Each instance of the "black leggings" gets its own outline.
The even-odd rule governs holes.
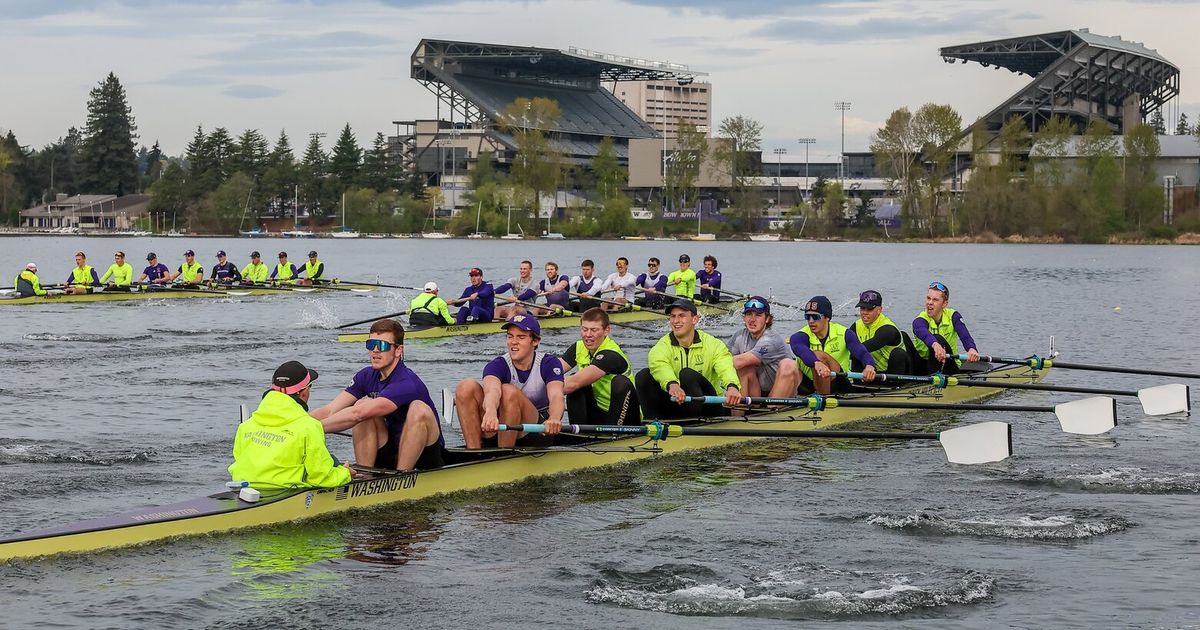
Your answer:
[[[613,377],[610,383],[610,398],[608,411],[598,408],[591,385],[568,395],[566,401],[567,410],[572,424],[596,424],[617,425],[636,424],[640,421],[638,397],[632,381],[626,375],[618,374]]]
[[[686,418],[704,416],[723,416],[727,413],[722,405],[707,405],[697,402],[677,404],[652,376],[648,368],[643,368],[635,377],[636,386],[643,413],[643,421]],[[716,395],[717,391],[710,382],[699,373],[689,368],[682,368],[678,378],[680,386],[688,396],[709,396]]]
[[[889,374],[906,375],[911,374],[911,360],[908,351],[902,346],[897,346],[891,350],[888,356],[887,361],[888,366],[886,370],[879,370]],[[851,357],[851,370],[857,372],[862,372],[864,365],[855,358]]]
[[[938,373],[949,375],[959,373],[959,363],[948,351],[947,358],[944,364],[936,360],[931,348],[928,351],[928,358],[921,357],[914,349],[912,353],[913,365],[913,373],[919,375],[928,375]],[[950,345],[943,336],[935,334],[934,339],[944,348],[949,349]]]

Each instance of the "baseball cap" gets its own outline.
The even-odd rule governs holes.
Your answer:
[[[541,333],[541,329],[537,318],[529,315],[520,314],[512,317],[506,323],[502,325],[502,329],[506,330],[510,327],[516,327],[532,334],[540,339]]]
[[[190,250],[188,250],[184,252],[184,256],[193,256],[194,258],[194,251],[189,249]]]
[[[290,395],[298,393],[318,378],[318,373],[314,370],[308,369],[301,362],[292,360],[283,364],[273,373],[271,389]]]
[[[31,262],[26,265],[26,269],[29,270],[37,272],[37,266],[35,263]]]
[[[674,309],[679,308],[685,309],[694,315],[698,314],[698,309],[693,301],[684,299],[676,299],[676,300],[666,305],[665,309],[665,313],[669,315]]]
[[[469,272],[469,276],[482,276],[483,274],[482,270],[478,268],[471,268]]]
[[[826,296],[815,296],[808,301],[805,307],[806,312],[816,312],[828,318],[832,318],[832,304]]]
[[[147,253],[146,260],[149,261],[153,260],[157,258],[157,255],[153,252]]]
[[[289,255],[284,251],[282,251],[278,253],[278,257],[281,258],[285,258]]]
[[[861,292],[857,306],[859,308],[874,308],[882,306],[882,297],[880,293],[874,290],[869,290]]]
[[[227,255],[225,251],[224,250],[220,250],[216,253],[216,257],[226,257]]]
[[[690,262],[690,256],[687,254],[681,254],[678,260],[680,262]]]
[[[770,314],[770,306],[768,301],[764,298],[760,296],[751,296],[744,304],[743,313],[752,312],[757,312],[766,314]]]
[[[259,251],[254,251],[250,253],[250,257],[253,258],[261,258],[261,255]]]
[[[312,250],[308,252],[308,256],[311,257],[317,257],[318,253],[314,250]]]
[[[438,286],[435,282],[429,281],[424,286],[424,292],[433,292],[438,291]]]

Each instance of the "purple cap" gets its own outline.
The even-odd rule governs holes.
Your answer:
[[[539,338],[541,335],[541,330],[540,325],[536,317],[529,315],[519,314],[512,317],[502,325],[502,329],[506,330],[510,327],[516,327],[530,333]]]
[[[876,308],[882,306],[882,296],[878,291],[872,290],[868,290],[861,293],[857,305],[858,308]]]
[[[184,256],[193,256],[194,258],[194,251],[189,249],[190,250],[188,250],[184,252]]]
[[[816,312],[828,318],[832,318],[832,304],[826,296],[815,296],[808,301],[805,307],[806,312]]]
[[[225,251],[221,250],[216,253],[216,257],[226,257],[227,255]]]
[[[757,312],[766,314],[770,314],[770,306],[768,301],[764,298],[760,296],[751,296],[744,304],[743,309],[743,313],[752,312]]]

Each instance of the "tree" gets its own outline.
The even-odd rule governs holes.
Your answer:
[[[83,186],[93,192],[115,194],[119,196],[137,191],[138,178],[135,149],[136,129],[131,109],[127,102],[125,91],[116,76],[112,72],[96,87],[89,94],[87,123],[81,157],[83,168]]]
[[[1078,152],[1083,161],[1084,169],[1076,176],[1081,189],[1085,191],[1074,229],[1081,239],[1088,242],[1100,242],[1107,234],[1124,229],[1124,216],[1120,206],[1120,169],[1117,159],[1119,145],[1107,123],[1095,119],[1088,126],[1080,140]]]
[[[740,115],[722,119],[718,129],[720,138],[714,151],[713,157],[730,176],[730,193],[734,218],[742,230],[748,231],[753,228],[751,221],[759,207],[758,199],[748,181],[754,174],[755,162],[754,155],[761,150],[762,125],[757,120]]]
[[[1158,108],[1152,115],[1149,124],[1157,136],[1158,135],[1166,135],[1166,128],[1164,118],[1162,114],[1162,110]]]
[[[342,130],[334,147],[329,163],[328,172],[334,179],[334,193],[339,194],[344,190],[357,184],[360,178],[360,171],[362,164],[363,152],[356,139],[348,122]]]
[[[1161,149],[1158,137],[1150,127],[1144,124],[1127,131],[1123,139],[1125,156],[1124,179],[1126,222],[1140,231],[1145,230],[1153,220],[1161,215],[1164,205],[1163,191],[1156,181],[1157,177],[1156,167]]]
[[[155,180],[148,189],[151,198],[149,210],[155,212],[170,213],[173,217],[184,213],[188,207],[188,200],[186,194],[185,180],[187,175],[178,162],[170,161],[163,171],[162,176]]]
[[[620,189],[628,183],[628,170],[619,164],[612,137],[605,136],[600,143],[597,154],[592,160],[591,169],[595,177],[595,181],[597,197],[602,203],[620,194]]]
[[[518,98],[511,103],[499,114],[503,130],[515,137],[518,150],[511,168],[513,180],[516,184],[531,190],[529,209],[535,212],[539,209],[542,194],[556,192],[561,179],[563,167],[561,153],[555,146],[550,135],[562,113],[556,101],[541,97],[529,98]]]
[[[145,167],[142,185],[138,188],[145,190],[161,175],[164,156],[157,139],[154,144],[147,153],[145,161]]]
[[[1190,135],[1192,130],[1190,126],[1186,112],[1180,113],[1180,114],[1175,131],[1175,135]]]
[[[913,166],[920,147],[912,130],[913,115],[907,108],[903,107],[892,112],[883,126],[874,133],[870,146],[876,162],[891,189],[899,191],[901,204],[902,221],[907,226],[909,217],[916,209],[915,180]]]
[[[11,223],[13,217],[10,213],[9,202],[10,192],[16,179],[10,171],[15,161],[6,147],[0,144],[0,199],[0,216],[6,224]]]
[[[1065,219],[1071,212],[1071,201],[1077,197],[1077,189],[1073,180],[1067,177],[1065,166],[1070,141],[1076,131],[1074,124],[1066,117],[1052,116],[1034,135],[1031,153],[1033,183],[1038,194],[1041,229],[1047,233],[1060,231]]]
[[[236,234],[245,206],[254,186],[254,182],[246,174],[239,172],[233,175],[205,197],[199,208],[197,215],[201,227],[219,233]]]
[[[230,169],[233,173],[240,172],[245,174],[257,183],[262,177],[269,165],[269,142],[257,129],[247,129],[233,141]]]
[[[683,119],[679,119],[677,124],[678,134],[675,150],[671,153],[667,168],[666,186],[672,193],[673,200],[679,208],[696,208],[698,193],[696,183],[700,174],[702,165],[708,156],[709,145],[707,136],[698,129],[696,125]]]
[[[951,106],[929,103],[922,106],[913,117],[913,132],[920,149],[925,168],[924,173],[925,196],[923,217],[926,222],[931,236],[935,234],[938,222],[940,194],[943,182],[949,174],[952,162],[958,150],[957,141],[962,125],[961,117]]]
[[[303,206],[307,209],[310,216],[324,216],[325,212],[322,202],[323,196],[324,181],[327,174],[327,165],[328,159],[322,147],[320,138],[324,134],[312,133],[297,172],[298,181],[303,197]]]
[[[362,182],[365,186],[378,192],[383,192],[395,189],[397,184],[397,174],[390,158],[384,133],[376,133],[371,149],[364,153],[361,173],[362,177]]]

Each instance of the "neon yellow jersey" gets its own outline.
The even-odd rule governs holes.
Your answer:
[[[958,354],[959,339],[953,323],[953,316],[956,310],[947,307],[943,309],[940,322],[935,322],[924,310],[918,314],[917,319],[923,319],[928,323],[930,332],[934,335],[941,335],[950,345],[945,350],[949,357],[954,357]],[[920,356],[927,359],[931,356],[929,348],[918,336],[914,334],[912,340],[915,348]],[[955,363],[960,362],[955,357]]]
[[[661,338],[649,351],[647,365],[656,382],[666,391],[670,383],[679,381],[679,375],[683,368],[691,368],[705,377],[719,393],[731,386],[738,387],[740,383],[729,349],[722,341],[700,330],[695,330],[691,347],[685,348],[679,345],[673,334],[668,334]]]
[[[895,327],[894,323],[881,313],[872,325],[868,326],[860,319],[856,320],[854,325],[856,334],[860,342],[865,343],[870,339],[882,328],[889,325]],[[892,350],[900,346],[902,344],[896,344],[889,346],[885,346],[871,353],[876,365],[877,371],[886,371],[888,364],[888,357]]]
[[[131,285],[134,275],[134,269],[129,263],[123,263],[120,265],[113,263],[107,270],[100,280],[102,284],[106,283],[111,276],[114,285],[124,287]]]
[[[675,291],[676,295],[690,298],[694,297],[697,278],[695,271],[690,268],[686,270],[679,270],[672,272],[668,275],[668,284],[675,283]]]
[[[258,284],[262,284],[267,282],[269,277],[269,269],[266,264],[261,262],[257,264],[249,263],[242,270],[243,279]]]
[[[179,268],[179,277],[184,283],[193,284],[197,284],[203,282],[203,266],[198,262],[194,262],[189,265],[185,261]]]
[[[611,399],[611,382],[614,375],[606,374],[591,385],[592,391],[597,407],[604,411],[608,411]],[[597,347],[596,353],[607,350],[615,352],[625,359],[626,367],[625,376],[632,379],[631,361],[618,344],[609,337],[605,337],[604,341]],[[588,351],[583,341],[579,340],[575,345],[575,365],[577,369],[581,370],[591,364],[594,355]]]

